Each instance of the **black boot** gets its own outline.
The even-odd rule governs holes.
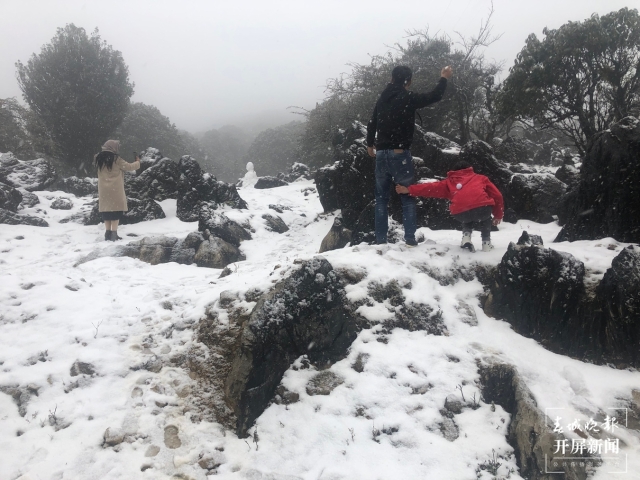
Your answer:
[[[112,232],[111,230],[112,240],[112,241],[121,240],[122,238],[118,236],[117,231],[118,230],[113,230]]]
[[[104,236],[105,241],[110,241],[111,239],[111,231],[109,230],[105,230],[105,238]]]

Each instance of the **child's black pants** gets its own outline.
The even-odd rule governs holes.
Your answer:
[[[492,214],[493,206],[484,206],[462,212],[453,216],[454,218],[462,223],[463,233],[468,233],[470,236],[475,226],[481,230],[481,236],[483,241],[490,241],[490,236],[492,221]]]

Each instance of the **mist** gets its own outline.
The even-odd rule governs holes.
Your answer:
[[[122,53],[136,88],[131,101],[154,105],[179,128],[196,133],[230,124],[253,124],[258,128],[267,128],[299,119],[288,107],[294,106],[310,109],[323,99],[326,80],[350,71],[349,62],[368,63],[370,56],[387,52],[397,42],[403,43],[409,29],[429,28],[431,34],[447,33],[455,42],[458,32],[466,37],[476,33],[491,7],[491,0],[453,0],[446,2],[402,1],[393,3],[378,1],[336,2],[251,1],[229,2],[148,0],[97,2],[73,0],[55,1],[23,1],[4,0],[1,5],[5,21],[0,33],[0,98],[22,97],[15,78],[15,61],[25,62],[55,35],[56,28],[72,23],[90,32],[97,27],[102,38]],[[595,13],[603,14],[625,6],[631,2],[615,0],[514,2],[495,0],[494,33],[503,37],[485,50],[486,58],[504,61],[505,73],[531,32],[541,36],[543,27],[556,28],[570,20],[581,20]]]

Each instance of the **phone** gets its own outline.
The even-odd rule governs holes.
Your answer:
[[[134,162],[138,156],[137,152],[134,151],[133,154],[134,158]]]

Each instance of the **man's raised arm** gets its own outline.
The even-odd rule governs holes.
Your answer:
[[[413,96],[413,100],[416,108],[421,108],[437,102],[441,100],[446,89],[447,82],[452,76],[452,68],[449,65],[441,70],[441,77],[435,88],[431,92],[422,94],[416,93]]]

